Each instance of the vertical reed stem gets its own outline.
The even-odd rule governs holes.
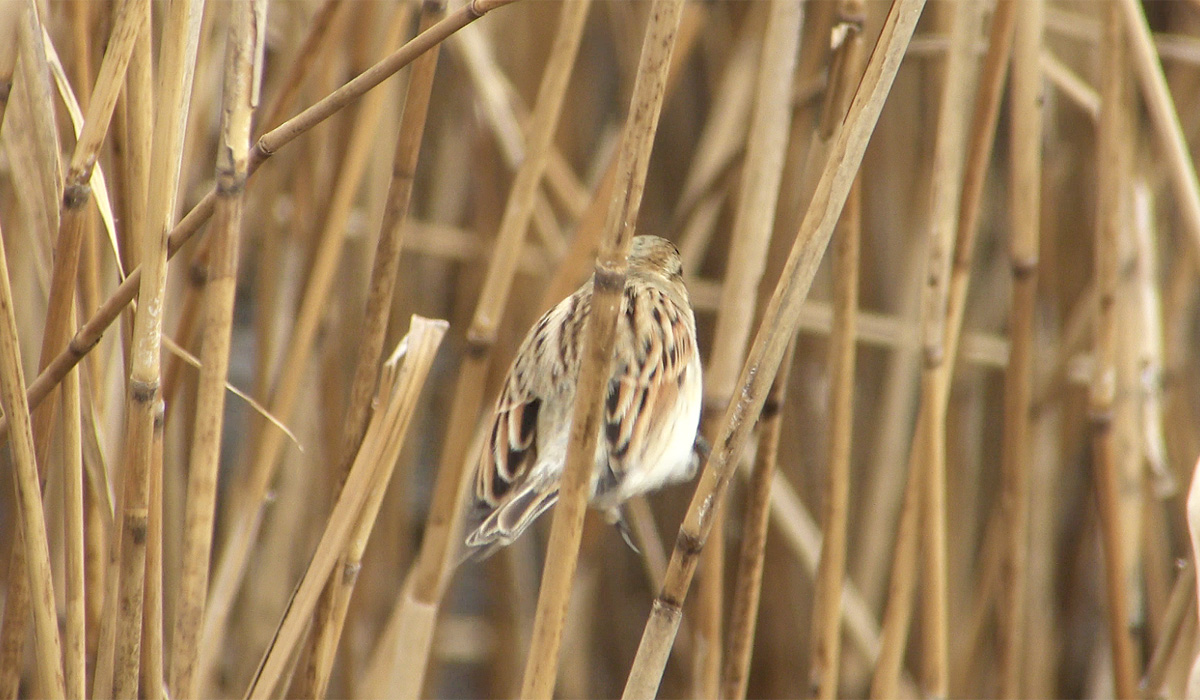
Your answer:
[[[1095,275],[1099,301],[1094,340],[1094,376],[1089,398],[1095,468],[1094,475],[1104,552],[1108,628],[1111,642],[1116,693],[1119,697],[1135,697],[1137,689],[1133,647],[1128,628],[1129,614],[1124,575],[1125,571],[1117,487],[1118,481],[1112,414],[1116,381],[1116,350],[1118,329],[1115,297],[1120,283],[1119,256],[1120,238],[1128,222],[1127,209],[1123,202],[1128,193],[1129,150],[1125,144],[1130,138],[1131,98],[1127,76],[1127,43],[1121,31],[1120,5],[1106,7],[1102,48],[1101,93],[1101,112],[1097,138],[1099,172],[1095,254]]]
[[[949,279],[961,192],[967,124],[965,108],[972,79],[971,47],[977,35],[976,4],[955,4],[946,9],[953,13],[951,41],[940,98],[931,190],[929,247],[922,307],[923,356],[922,394],[937,398],[948,392],[949,373],[938,369],[950,361],[944,344],[947,324]],[[923,509],[922,570],[928,578],[921,597],[923,613],[923,688],[936,698],[949,696],[948,642],[949,602],[947,558],[946,457],[946,403],[938,400],[923,401],[922,468],[926,469],[922,505]]]
[[[861,225],[861,175],[851,189],[836,232],[837,239],[832,254],[833,276],[833,326],[828,347],[829,381],[829,427],[823,514],[823,540],[816,576],[812,622],[812,650],[807,692],[813,697],[829,700],[837,696],[841,650],[842,593],[845,579],[854,395]],[[861,72],[863,62],[862,27],[866,8],[860,0],[842,0],[837,8],[838,19],[833,32],[841,38],[833,60],[831,99],[826,102],[821,127],[843,118],[853,82]]]
[[[567,454],[554,515],[522,688],[522,697],[547,700],[553,696],[562,632],[578,556],[605,391],[617,318],[625,283],[627,257],[641,201],[652,148],[665,93],[667,74],[682,14],[683,0],[655,0],[650,12],[617,166],[617,178],[595,268],[591,311],[585,323],[584,339]]]
[[[1014,700],[1025,696],[1022,686],[1027,604],[1027,565],[1029,548],[1030,472],[1030,415],[1041,208],[1042,90],[1043,82],[1039,58],[1042,50],[1043,3],[1039,0],[1024,3],[1016,27],[1012,60],[1010,221],[1011,225],[1010,257],[1013,290],[1010,317],[1010,354],[1006,376],[1001,508],[1007,536],[1002,557],[999,612],[1001,696]]]
[[[858,271],[860,224],[860,187],[857,180],[850,193],[837,233],[838,239],[834,251],[834,329],[829,346],[830,382],[830,427],[821,554],[816,580],[813,620],[813,649],[809,688],[813,697],[832,700],[838,693],[838,674],[841,645],[842,592],[844,583],[849,495],[855,352],[855,335],[858,294]]]
[[[714,435],[719,419],[733,397],[754,318],[757,292],[766,266],[787,147],[792,108],[789,89],[793,81],[803,19],[803,7],[793,0],[774,0],[770,4],[754,91],[740,190],[741,194],[734,216],[726,278],[722,286],[720,303],[705,382],[705,408],[704,435]],[[703,552],[699,598],[701,615],[697,621],[696,696],[715,699],[719,694],[722,650],[721,628],[724,596],[724,539],[718,535]],[[718,504],[714,529],[720,534],[724,518],[722,506]]]
[[[253,87],[261,66],[262,47],[257,40],[266,19],[263,0],[242,0],[231,5],[224,80],[221,133],[216,158],[216,219],[209,247],[204,295],[200,374],[197,387],[195,427],[189,464],[183,539],[182,564],[172,640],[169,686],[174,697],[200,697],[200,677],[196,674],[201,630],[207,595],[217,490],[218,466],[224,424],[225,386],[228,370],[245,185],[248,175],[251,117],[258,98]]]
[[[155,407],[153,434],[152,460],[149,477],[147,531],[147,548],[145,562],[144,598],[140,673],[141,687],[141,696],[147,700],[164,700],[166,678],[164,666],[163,623],[163,483],[162,466],[163,454],[164,404],[161,400]]]
[[[83,470],[81,439],[80,385],[78,372],[73,370],[64,380],[60,426],[61,441],[60,450],[63,468],[65,528],[65,564],[66,618],[64,645],[65,689],[68,697],[82,698],[86,696],[86,589],[84,551],[84,515]]]
[[[347,225],[372,152],[385,105],[386,93],[376,92],[366,97],[355,119],[321,226],[321,231],[294,327],[290,333],[275,381],[270,404],[270,413],[283,421],[291,421],[301,396],[302,376],[309,361],[335,280],[348,229]],[[247,470],[231,509],[229,533],[219,554],[205,613],[199,659],[200,673],[205,676],[223,641],[233,605],[240,590],[259,531],[266,497],[281,460],[285,436],[279,431],[266,431],[252,446]],[[395,20],[406,18],[408,13],[398,9],[401,18],[393,17],[385,40],[388,47],[398,44],[408,23]]]
[[[113,695],[121,698],[137,696],[141,652],[150,474],[156,461],[153,438],[156,408],[160,400],[160,370],[161,330],[167,268],[168,235],[174,221],[182,154],[183,131],[189,107],[203,1],[178,0],[167,7],[158,66],[159,76],[154,103],[157,108],[150,165],[150,183],[146,204],[146,225],[141,243],[142,274],[131,351],[131,366],[127,397],[123,511],[119,526],[120,556],[118,586],[119,605],[115,639]]]

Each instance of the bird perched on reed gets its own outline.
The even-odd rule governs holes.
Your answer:
[[[701,406],[701,368],[692,309],[683,280],[679,250],[665,239],[645,234],[632,239],[591,483],[591,504],[602,511],[633,547],[620,508],[630,498],[694,476],[699,460],[694,452]],[[466,538],[467,557],[479,559],[512,542],[538,517],[556,503],[565,461],[586,322],[591,306],[593,283],[591,279],[544,315],[522,341],[494,410],[493,424],[476,469],[471,524],[479,523]]]

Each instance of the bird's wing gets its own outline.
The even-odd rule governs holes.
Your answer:
[[[622,303],[621,318],[618,322],[616,349],[605,405],[603,438],[607,445],[608,465],[600,480],[598,495],[602,495],[621,483],[628,465],[637,463],[650,444],[665,437],[662,432],[670,412],[674,411],[695,348],[689,326],[690,318],[660,290],[653,287],[627,287]]]
[[[475,520],[483,520],[468,539],[469,546],[479,546],[500,540],[512,540],[534,519],[553,503],[558,491],[550,493],[546,484],[530,483],[529,477],[539,457],[539,419],[545,401],[550,400],[560,382],[570,380],[572,363],[577,362],[577,350],[572,350],[562,337],[564,333],[577,333],[587,309],[587,299],[579,291],[546,313],[525,338],[518,352],[494,411],[493,425],[476,468],[475,499]]]

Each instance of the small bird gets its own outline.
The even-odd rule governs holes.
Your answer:
[[[699,461],[695,451],[702,396],[701,369],[693,312],[683,280],[679,251],[670,241],[646,234],[632,239],[591,483],[590,503],[604,513],[635,551],[620,507],[631,497],[694,477]],[[586,322],[591,306],[593,279],[546,313],[523,339],[496,404],[492,427],[476,469],[472,523],[479,523],[466,539],[467,558],[481,559],[514,541],[539,516],[556,503],[567,450]]]

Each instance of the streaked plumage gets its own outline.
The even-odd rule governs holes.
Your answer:
[[[614,353],[592,479],[591,503],[621,525],[620,506],[631,497],[692,477],[697,463],[693,456],[701,404],[701,367],[696,341],[694,316],[683,280],[678,250],[669,241],[653,236],[638,236],[633,239],[627,278],[618,319]],[[511,542],[557,501],[559,481],[564,463],[586,319],[590,309],[593,284],[590,280],[544,315],[522,341],[495,408],[493,425],[476,469],[472,523],[479,523],[465,541],[471,553],[482,557]]]

